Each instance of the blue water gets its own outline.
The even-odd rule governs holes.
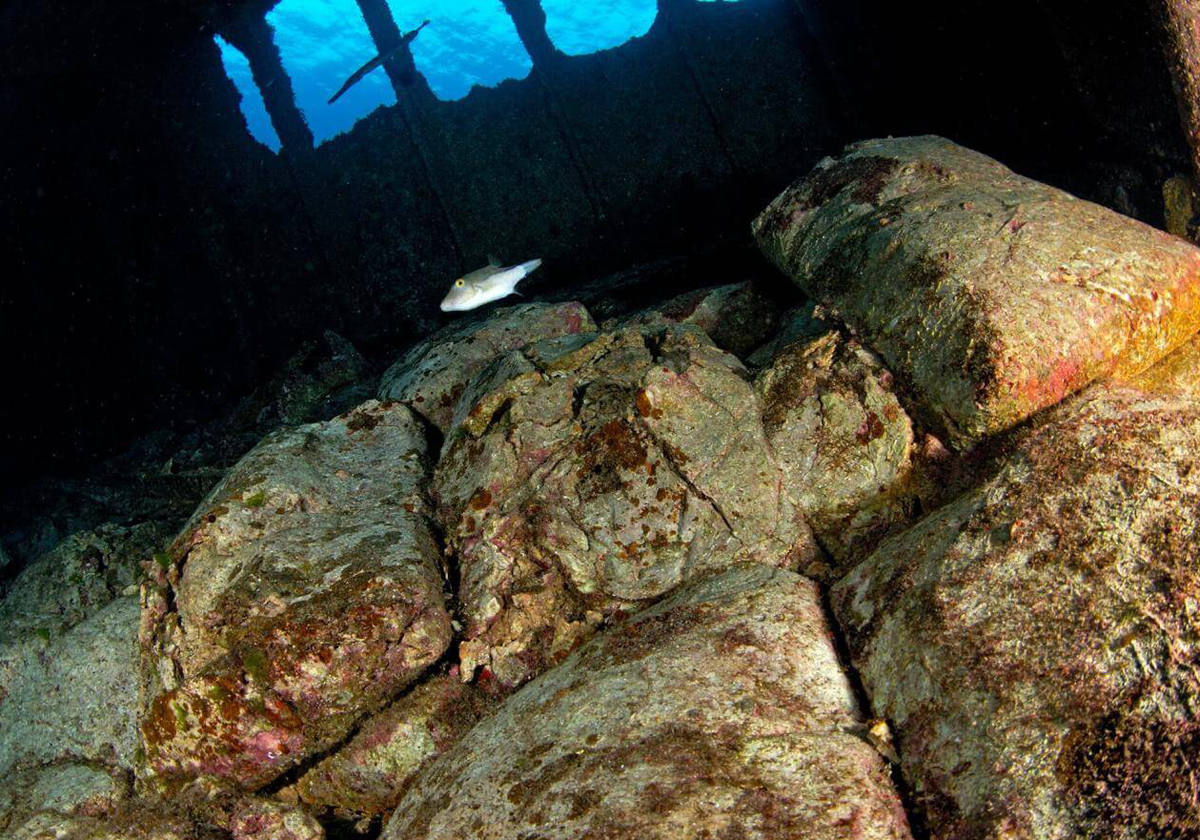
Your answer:
[[[266,17],[274,29],[285,69],[292,80],[296,100],[318,144],[349,129],[360,119],[380,106],[394,104],[395,97],[384,70],[375,70],[330,106],[326,101],[356,69],[377,54],[355,0],[282,0]],[[411,45],[416,64],[438,97],[449,101],[465,96],[474,85],[494,85],[505,79],[526,77],[532,65],[500,0],[389,0],[394,18],[403,32],[416,27],[425,19],[432,21]],[[656,0],[613,0],[604,4],[564,0],[543,0],[548,34],[562,52],[577,55],[614,47],[647,32],[656,16]],[[226,71],[242,95],[241,107],[252,136],[276,152],[280,146],[244,56],[217,36]]]

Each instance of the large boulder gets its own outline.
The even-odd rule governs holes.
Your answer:
[[[1011,172],[996,161],[935,136],[867,141],[853,145],[840,158],[823,160],[813,172],[787,189],[754,222],[754,232],[764,252],[807,293],[836,312],[907,383],[929,420],[944,427],[953,443],[964,445],[1016,424],[1101,376],[1141,371],[1200,330],[1200,250],[1175,237]]]
[[[833,331],[820,338],[786,345],[754,380],[761,401],[765,434],[783,470],[787,486],[835,565],[830,569],[823,559],[805,572],[826,580],[888,534],[901,530],[911,520],[914,436],[911,422],[892,390],[893,377],[871,352]]]
[[[673,328],[657,334],[636,329],[571,336],[536,344],[495,360],[463,392],[435,474],[434,489],[448,545],[459,561],[461,610],[467,622],[460,652],[463,672],[503,688],[512,688],[555,662],[605,620],[665,594],[691,576],[745,560],[792,568],[816,554],[812,535],[785,489],[783,475],[764,437],[757,398],[741,363],[693,328]]]
[[[667,599],[594,637],[557,667],[521,689],[449,751],[430,762],[406,792],[384,832],[383,840],[562,838],[796,838],[909,838],[906,818],[882,757],[859,734],[866,729],[832,643],[817,585],[794,574],[762,566],[743,566],[683,585]]]
[[[141,723],[149,779],[167,790],[195,776],[212,775],[244,789],[255,789],[344,738],[358,721],[385,705],[442,655],[452,639],[437,546],[427,522],[424,488],[429,469],[423,423],[402,405],[370,402],[334,420],[273,434],[247,455],[203,503],[161,564],[155,584],[145,588],[142,626],[144,699]]]
[[[889,541],[833,588],[832,603],[875,713],[893,724],[905,775],[935,837],[1072,838],[1179,838],[1200,836],[1194,763],[1200,751],[1200,535],[1199,402],[1099,385],[1054,409],[1011,444],[990,479]]]
[[[498,309],[481,318],[477,317],[453,323],[416,345],[384,374],[379,391],[379,399],[403,401],[444,432],[448,429],[460,397],[470,380],[496,358],[535,341],[596,330],[596,326],[587,310],[579,302],[550,303],[534,303]]]

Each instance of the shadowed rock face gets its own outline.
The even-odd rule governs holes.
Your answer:
[[[335,420],[274,434],[243,459],[203,505],[175,543],[173,562],[162,567],[157,585],[145,590],[143,620],[143,677],[146,695],[142,723],[149,771],[167,782],[207,773],[252,790],[343,737],[360,718],[385,704],[447,650],[451,625],[444,606],[437,547],[426,522],[422,487],[428,472],[423,426],[405,406],[370,402]]]
[[[757,399],[740,363],[694,329],[671,329],[658,334],[631,330],[573,336],[536,344],[498,359],[472,382],[459,402],[433,481],[439,515],[460,565],[462,610],[468,624],[460,651],[464,677],[485,665],[484,679],[510,688],[560,659],[606,617],[663,594],[695,574],[747,560],[792,568],[815,553],[812,536],[783,487],[782,475],[763,437]]]
[[[838,664],[815,585],[792,573],[760,566],[743,566],[685,585],[662,602],[597,635],[556,668],[521,689],[454,748],[428,765],[403,797],[383,835],[386,840],[446,838],[690,838],[733,836],[749,838],[909,838],[908,826],[880,755],[853,733],[861,722],[849,685]]]
[[[1200,330],[1200,251],[1176,238],[1011,172],[994,160],[934,136],[854,143],[839,159],[828,159],[782,194],[754,222],[754,231],[764,252],[810,295],[834,309],[909,384],[925,413],[961,445],[1008,428],[1105,374],[1140,372]]]
[[[1200,440],[1200,403],[1113,387],[1097,387],[1057,408],[1017,439],[994,477],[882,546],[833,589],[833,604],[876,714],[894,722],[905,775],[938,837],[1186,837],[1200,832],[1191,762],[1200,746],[1200,682],[1197,677],[1200,595],[1199,471],[1194,466]]]

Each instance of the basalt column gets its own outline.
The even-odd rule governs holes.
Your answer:
[[[314,142],[313,136],[296,104],[291,81],[283,66],[272,28],[262,14],[250,10],[233,18],[220,33],[226,40],[246,56],[256,85],[261,94],[272,125],[286,154],[312,150]]]

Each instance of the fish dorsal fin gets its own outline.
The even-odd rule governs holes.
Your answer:
[[[488,265],[494,268],[498,268],[502,267],[502,263],[498,258],[491,254],[488,254]]]

